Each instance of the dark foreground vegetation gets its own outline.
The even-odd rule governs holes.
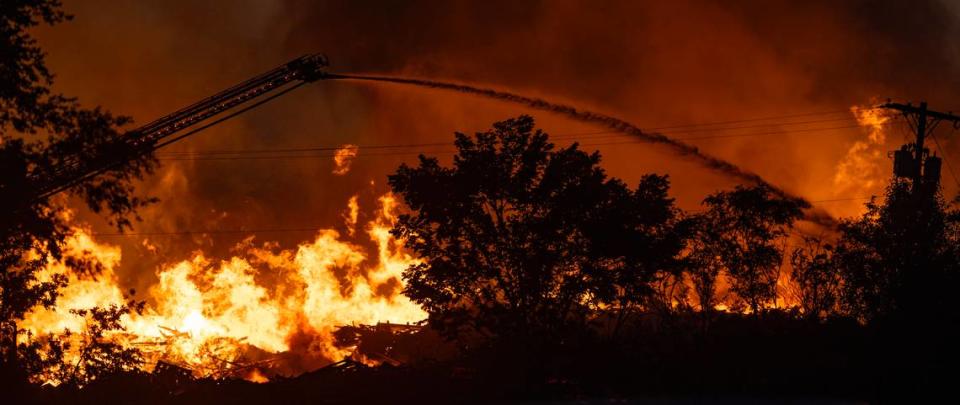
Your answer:
[[[535,354],[524,348],[485,348],[447,359],[417,359],[400,366],[369,367],[347,361],[290,379],[279,378],[263,385],[240,380],[195,380],[175,377],[170,373],[126,373],[104,376],[81,389],[30,386],[19,403],[173,403],[194,404],[217,403],[319,403],[342,404],[373,403],[508,403],[549,400],[564,401],[608,400],[671,401],[757,401],[761,403],[799,400],[823,403],[901,402],[928,396],[902,391],[906,383],[919,383],[914,374],[922,365],[904,358],[923,349],[905,350],[895,341],[878,339],[883,334],[846,321],[815,323],[799,320],[787,313],[770,314],[763,322],[744,316],[719,316],[709,337],[690,333],[691,325],[676,324],[675,328],[640,331],[630,335],[631,343],[581,342],[583,346],[541,348]],[[418,351],[440,342],[430,332],[409,336],[419,347],[400,347],[393,352]],[[924,384],[950,384],[951,372]]]
[[[60,387],[42,387],[27,382],[34,372],[62,360],[63,346],[53,341],[23,343],[17,323],[31,307],[52,305],[64,280],[37,281],[35,274],[49,260],[57,259],[68,229],[57,203],[32,199],[33,181],[71,157],[92,158],[108,150],[125,119],[79,106],[74,100],[51,93],[42,54],[25,30],[40,22],[55,23],[65,19],[56,1],[11,0],[0,3],[0,48],[4,59],[0,77],[0,115],[3,206],[0,230],[0,368],[4,403],[453,403],[549,400],[684,398],[855,400],[897,402],[950,393],[958,362],[957,274],[960,263],[960,215],[945,204],[935,181],[916,184],[894,178],[884,196],[869,203],[865,216],[841,221],[835,229],[799,230],[811,206],[766,186],[743,186],[706,196],[701,212],[683,212],[673,205],[667,176],[645,175],[634,188],[603,173],[599,154],[582,152],[577,145],[556,148],[527,115],[497,123],[491,130],[471,136],[457,134],[453,166],[423,156],[417,166],[401,166],[388,182],[408,208],[393,230],[424,262],[406,270],[404,293],[429,312],[426,328],[404,330],[351,327],[337,333],[344,345],[357,346],[356,358],[391,359],[374,368],[348,360],[304,375],[257,384],[233,380],[195,380],[172,366],[150,374],[134,371],[141,360],[135,351],[97,339],[104,330],[119,328],[118,315],[141,307],[92,309],[88,314],[95,327],[81,361],[65,369]],[[116,168],[71,190],[95,211],[107,213],[122,230],[149,199],[134,198],[132,181],[152,167],[149,157]],[[27,251],[48,252],[34,258]]]

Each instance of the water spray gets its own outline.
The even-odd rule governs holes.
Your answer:
[[[731,163],[701,151],[696,147],[671,138],[660,133],[645,132],[635,125],[618,118],[567,105],[497,90],[482,88],[461,84],[430,80],[399,77],[327,73],[324,79],[359,80],[404,84],[455,91],[524,105],[531,108],[547,111],[563,115],[574,120],[599,125],[624,134],[631,135],[643,141],[666,146],[678,155],[689,158],[714,171],[730,177],[767,187],[780,197],[800,202],[805,208],[805,219],[822,226],[832,228],[836,226],[836,219],[821,209],[812,208],[810,202],[769,183],[757,174],[739,167]]]

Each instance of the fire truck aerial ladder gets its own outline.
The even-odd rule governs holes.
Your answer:
[[[77,158],[67,159],[61,167],[51,175],[33,179],[37,185],[34,202],[41,201],[121,164],[144,155],[231,118],[289,92],[304,84],[325,78],[327,74],[324,69],[329,65],[325,55],[312,54],[300,57],[269,71],[124,134],[116,144],[112,145],[99,158],[84,160]],[[208,120],[240,106],[244,107],[213,121]]]

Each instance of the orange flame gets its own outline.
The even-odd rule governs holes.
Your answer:
[[[358,221],[359,211],[358,196],[354,196],[349,199],[348,204],[348,208],[346,212],[344,212],[343,217],[349,235],[352,236],[355,234],[356,229],[356,225]]]
[[[211,377],[238,376],[253,381],[267,381],[261,369],[239,370],[237,361],[255,352],[261,357],[295,352],[308,360],[299,362],[316,366],[344,359],[352,350],[334,345],[333,332],[341,325],[384,322],[405,323],[421,321],[426,315],[424,311],[401,294],[403,269],[417,262],[389,232],[395,219],[396,200],[389,194],[379,198],[380,208],[365,230],[377,248],[376,258],[371,259],[359,245],[342,240],[338,232],[331,229],[320,229],[312,241],[300,244],[296,250],[271,250],[269,245],[259,248],[246,245],[240,255],[216,262],[198,251],[191,259],[161,266],[156,273],[158,280],[148,291],[147,307],[143,313],[125,315],[122,320],[126,330],[108,336],[116,342],[142,349],[146,361],[143,369],[150,372],[159,360],[187,368],[197,376]],[[78,227],[67,242],[66,257],[83,257],[103,266],[96,278],[81,276],[62,262],[53,263],[42,271],[41,280],[65,273],[71,282],[63,289],[54,309],[36,308],[19,325],[34,339],[61,335],[64,330],[84,331],[84,319],[69,310],[125,303],[125,297],[116,274],[121,258],[119,247],[96,242],[88,229]],[[310,342],[305,349],[293,346],[307,335]],[[309,370],[291,366],[285,371],[295,373]],[[78,353],[67,353],[68,361],[77,359]],[[48,376],[39,376],[41,380],[55,384]]]
[[[353,159],[357,156],[359,149],[358,145],[346,144],[335,152],[334,159],[335,167],[332,174],[343,175],[349,172]]]
[[[884,146],[886,141],[885,127],[890,118],[878,109],[874,108],[853,106],[851,111],[860,125],[867,127],[868,131],[866,139],[857,141],[851,146],[842,160],[838,163],[834,179],[834,184],[838,193],[849,195],[866,195],[875,191],[885,180],[882,162],[885,155]]]

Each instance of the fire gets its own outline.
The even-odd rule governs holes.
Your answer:
[[[359,211],[358,196],[354,196],[349,199],[348,203],[348,207],[347,211],[342,214],[349,235],[352,236],[355,234],[357,221],[358,221]]]
[[[857,141],[851,146],[842,160],[838,163],[833,181],[838,193],[846,195],[868,195],[876,191],[884,181],[886,177],[883,170],[884,166],[882,162],[885,155],[884,145],[886,141],[885,128],[890,118],[879,109],[854,106],[850,110],[861,126],[867,127],[868,133],[866,139]]]
[[[389,193],[379,199],[379,208],[365,230],[376,250],[376,256],[369,256],[359,244],[344,240],[335,229],[320,229],[312,240],[301,244],[294,250],[279,250],[273,245],[253,246],[251,237],[242,245],[238,255],[224,260],[214,260],[197,251],[191,259],[160,266],[156,271],[158,281],[146,291],[146,309],[140,314],[127,314],[121,319],[126,331],[111,332],[108,338],[125,346],[140,348],[144,355],[144,371],[150,371],[161,361],[190,369],[195,376],[214,377],[236,376],[259,382],[269,380],[263,369],[291,374],[307,371],[310,367],[341,360],[351,354],[351,350],[334,344],[333,334],[338,326],[384,322],[407,323],[420,321],[427,316],[422,309],[402,295],[401,271],[418,260],[404,252],[402,242],[393,238],[389,231],[395,219],[396,201]],[[77,227],[67,243],[66,257],[82,258],[101,267],[96,276],[86,275],[67,265],[68,260],[51,264],[42,271],[41,279],[64,273],[71,282],[63,289],[54,309],[37,308],[26,316],[20,327],[27,332],[21,340],[64,336],[64,331],[83,332],[85,319],[70,311],[98,306],[121,305],[129,299],[116,274],[121,258],[120,248],[94,241],[88,229]],[[244,359],[261,361],[254,369],[240,369],[238,363]],[[349,215],[354,219],[359,208],[355,197],[350,200]],[[276,364],[292,354],[299,365]],[[59,382],[47,374],[37,378],[55,384]],[[67,361],[75,360],[78,353],[67,353]]]
[[[247,380],[256,383],[265,383],[270,381],[268,377],[267,377],[258,369],[254,369],[243,378]]]
[[[335,167],[332,174],[343,175],[349,172],[353,159],[357,156],[359,149],[358,145],[346,144],[335,152],[334,159]]]

